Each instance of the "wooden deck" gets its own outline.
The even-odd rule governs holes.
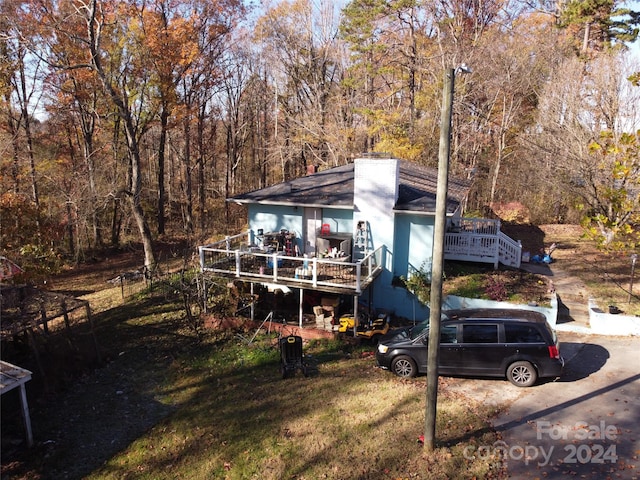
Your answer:
[[[209,272],[222,276],[248,282],[284,285],[290,287],[316,290],[341,294],[359,295],[369,286],[382,271],[381,264],[382,248],[367,255],[361,260],[354,262],[348,257],[338,258],[310,258],[295,256],[286,256],[279,253],[266,253],[260,250],[239,246],[235,249],[227,248],[229,241],[200,247],[199,252],[202,272]]]
[[[315,290],[340,294],[359,295],[378,277],[382,270],[382,247],[364,255],[362,259],[354,259],[350,257],[334,258],[309,258],[298,256],[286,256],[281,252],[267,252],[252,245],[253,233],[249,231],[243,234],[228,237],[217,243],[199,247],[200,266],[202,271],[247,282],[283,285],[289,287]],[[522,246],[502,233],[499,220],[459,218],[451,221],[445,237],[445,259],[487,263],[493,264],[496,269],[500,263],[519,269]]]

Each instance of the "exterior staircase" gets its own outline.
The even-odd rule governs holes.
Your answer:
[[[445,238],[444,256],[446,260],[454,260],[493,264],[497,270],[499,263],[510,267],[520,268],[522,255],[522,247],[521,243],[512,239],[500,231],[500,220],[473,218],[456,218],[449,221]]]

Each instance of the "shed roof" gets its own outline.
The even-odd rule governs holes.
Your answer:
[[[326,170],[257,190],[245,193],[229,198],[228,201],[244,204],[261,204],[312,207],[327,207],[347,209],[354,209],[354,163]],[[399,160],[399,176],[398,197],[393,210],[399,211],[431,213],[435,212],[437,180],[438,174],[437,169],[423,166],[404,160]],[[448,186],[447,213],[454,213],[466,198],[471,184],[466,180],[449,176]]]

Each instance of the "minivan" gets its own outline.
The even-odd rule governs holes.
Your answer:
[[[557,336],[542,313],[530,310],[510,309],[461,309],[443,311],[440,328],[440,345],[438,373],[442,375],[505,377],[513,384],[520,387],[533,386],[539,378],[560,377],[564,366],[564,360],[560,354]],[[377,366],[390,370],[400,377],[412,377],[419,373],[427,373],[427,352],[429,333],[429,320],[412,326],[393,330],[380,339],[376,353]]]

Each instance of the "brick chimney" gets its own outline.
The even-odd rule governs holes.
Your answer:
[[[317,171],[317,166],[315,165],[308,165],[307,168],[307,175],[311,175],[316,173]]]

